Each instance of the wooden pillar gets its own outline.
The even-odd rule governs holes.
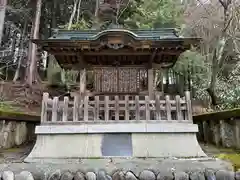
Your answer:
[[[153,74],[153,69],[151,68],[149,69],[148,70],[148,92],[150,100],[151,100],[155,97],[153,97],[154,89]]]
[[[84,68],[85,69],[81,69],[80,72],[80,96],[84,95],[86,91],[86,69]]]

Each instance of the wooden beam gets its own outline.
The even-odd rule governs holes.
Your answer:
[[[68,52],[70,51],[66,52],[60,52],[52,51],[48,51],[49,53],[55,56],[75,56],[78,54],[74,52]]]
[[[80,54],[78,55],[76,55],[77,63],[64,63],[63,67],[68,69],[79,70],[86,69],[90,68],[90,67],[84,59],[84,57]],[[73,55],[72,57],[74,57]]]
[[[152,66],[151,66],[153,69],[162,69],[163,67],[166,68],[166,66],[163,65],[161,63],[159,64],[158,63],[152,63]],[[149,64],[147,63],[143,63],[142,66],[144,66],[144,67],[148,67]],[[172,62],[171,64],[174,64],[175,62]],[[126,66],[128,66],[126,65]],[[170,64],[170,63],[169,63]],[[171,65],[170,66],[171,66]]]
[[[84,57],[85,56],[104,56],[102,55],[111,56],[120,56],[118,55],[123,56],[121,55],[130,56],[136,56],[149,55],[149,56],[151,55],[151,51],[138,51],[140,52],[132,51],[123,51],[117,50],[119,51],[113,51],[103,50],[99,52],[90,51],[92,52],[85,52],[87,51],[83,52]],[[156,53],[155,56],[158,55],[164,55],[162,54],[169,55],[176,55],[180,54],[185,51],[163,51]]]
[[[121,67],[137,68],[140,68],[141,69],[145,67],[144,65],[121,65]],[[114,66],[110,65],[94,65],[91,67],[96,68],[105,68],[103,67],[107,68],[111,68]]]

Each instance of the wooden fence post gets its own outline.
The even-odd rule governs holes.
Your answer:
[[[192,118],[192,111],[191,100],[190,93],[191,92],[187,91],[185,93],[185,98],[186,102],[187,112],[188,120],[190,121],[194,120]]]
[[[150,102],[149,104],[150,100],[150,97],[149,96],[145,96],[145,110],[146,116],[146,120],[150,120],[150,108],[149,106]]]
[[[68,120],[68,107],[69,99],[66,95],[64,98],[63,111],[62,117],[62,121],[65,122]]]
[[[48,93],[43,93],[42,105],[41,110],[41,123],[48,121],[47,120],[47,112],[49,95]]]
[[[127,94],[125,97],[125,120],[129,120],[129,97]]]
[[[140,120],[140,109],[139,100],[139,96],[135,96],[135,114],[136,112],[135,118],[136,120]]]
[[[84,120],[84,121],[88,121],[88,107],[89,109],[88,104],[89,97],[87,96],[85,96],[84,99],[84,118],[83,116]]]
[[[165,97],[165,101],[166,103],[165,104],[166,108],[167,120],[172,120],[171,115],[171,106],[170,99],[169,95],[166,95]]]
[[[79,96],[75,95],[74,98],[73,113],[73,121],[76,122],[78,121],[79,115]]]
[[[115,96],[115,120],[118,121],[119,121],[119,96]]]
[[[159,95],[156,95],[155,98],[156,114],[156,120],[161,120],[161,116],[160,103],[160,99]]]
[[[181,99],[179,95],[178,94],[175,98],[176,104],[176,119],[178,120],[182,120],[182,116],[181,105]]]
[[[104,106],[105,116],[104,114],[105,121],[108,121],[109,119],[109,96],[104,96]]]
[[[80,121],[82,117],[83,119],[82,120],[84,121],[84,113],[83,109],[84,105],[84,96],[82,95],[80,95],[78,99],[80,100],[78,102],[79,104],[78,108],[79,106],[78,111],[79,115],[78,115],[80,119],[79,119]]]
[[[94,110],[94,119],[95,121],[99,120],[99,112],[100,106],[99,108],[100,104],[99,101],[99,96],[95,96],[95,103],[94,107],[95,105]]]
[[[58,110],[58,106],[59,98],[58,97],[54,97],[53,99],[52,108],[52,120],[50,121],[55,122],[57,121]]]

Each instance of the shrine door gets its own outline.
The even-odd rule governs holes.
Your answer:
[[[95,73],[94,82],[94,89],[96,92],[103,93],[114,93],[118,94],[129,93],[139,93],[140,90],[141,92],[141,81],[146,71],[144,68],[134,67],[103,67],[99,68],[94,68],[94,75]]]

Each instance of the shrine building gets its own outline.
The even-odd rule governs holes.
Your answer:
[[[36,127],[37,141],[32,151],[24,161],[28,162],[49,161],[70,159],[93,158],[125,157],[138,158],[202,157],[206,156],[199,145],[196,136],[198,129],[197,125],[193,124],[192,117],[191,96],[188,90],[184,96],[177,95],[173,97],[157,89],[156,79],[163,70],[173,67],[181,54],[199,44],[200,38],[181,37],[175,29],[141,30],[131,30],[120,28],[114,28],[101,31],[94,30],[80,31],[57,30],[53,36],[45,40],[36,39],[32,40],[41,48],[54,56],[62,69],[79,71],[80,76],[79,85],[79,91],[73,93],[73,99],[66,97],[62,100],[57,97],[50,97],[47,92],[43,94],[41,124]],[[93,87],[89,90],[86,85],[90,77],[90,73],[93,80]]]

